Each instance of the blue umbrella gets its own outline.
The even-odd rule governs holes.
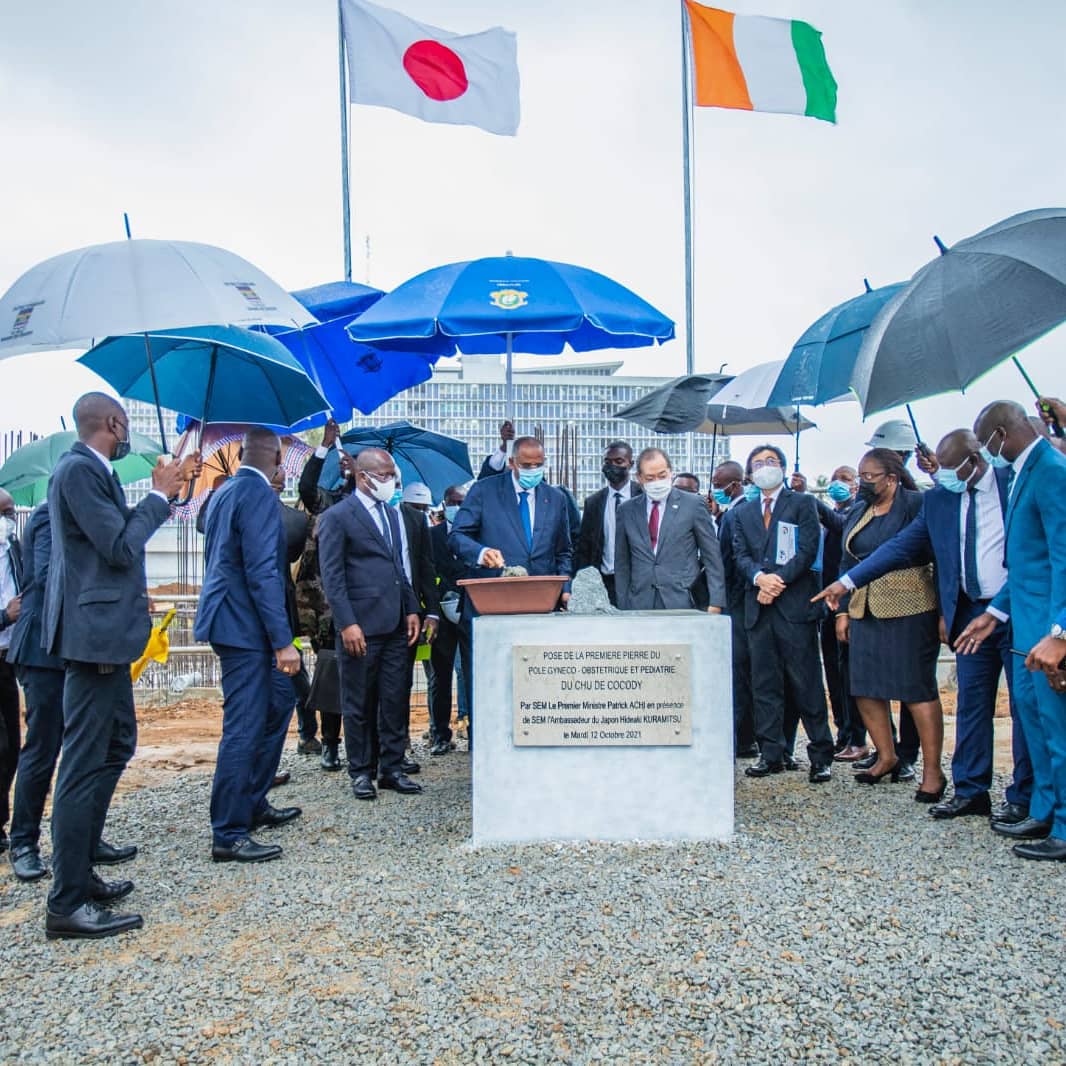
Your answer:
[[[443,498],[445,489],[454,484],[463,484],[473,479],[473,474],[467,445],[462,441],[426,430],[402,420],[379,427],[370,427],[350,430],[340,438],[346,451],[354,456],[365,448],[381,448],[392,455],[406,485],[419,480],[429,486],[436,500]],[[323,466],[319,484],[331,488],[340,476],[339,461],[336,451],[331,449]]]
[[[820,405],[848,396],[855,363],[866,332],[876,316],[890,299],[905,287],[905,283],[897,283],[873,289],[864,278],[865,292],[831,309],[808,328],[794,345],[767,400],[767,407],[784,407],[806,404]]]
[[[166,406],[204,422],[232,422],[288,426],[329,407],[326,401],[300,365],[281,343],[268,335],[234,326],[208,326],[147,333],[151,354],[151,368],[146,364],[144,335],[109,337],[92,348],[77,360],[106,380],[120,395]],[[158,393],[154,391],[150,370],[154,370]]]
[[[511,353],[559,354],[567,344],[576,352],[648,346],[674,338],[674,323],[639,296],[606,276],[581,267],[538,259],[507,256],[444,265],[412,278],[380,300],[353,323],[348,331],[355,339],[381,347],[443,355],[507,353],[507,404],[511,406]]]
[[[373,287],[347,281],[338,281],[325,283],[300,290],[293,291],[289,294],[322,322],[344,316],[350,316],[358,314],[370,307],[385,295],[383,291]]]

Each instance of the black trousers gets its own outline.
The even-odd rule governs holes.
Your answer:
[[[296,700],[296,713],[298,728],[298,735],[301,740],[310,740],[315,738],[318,728],[316,710],[308,705],[308,700],[311,690],[311,681],[301,653],[301,663],[300,670],[291,678]]]
[[[431,690],[430,710],[432,730],[435,740],[449,742],[452,737],[451,723],[453,695],[453,676],[456,651],[459,651],[464,672],[470,661],[470,629],[441,617],[437,635],[431,647],[430,661],[433,668],[433,684]]]
[[[400,774],[406,750],[408,729],[411,662],[407,641],[405,624],[401,621],[393,633],[383,636],[367,637],[367,653],[362,658],[348,655],[338,634],[337,641],[345,747],[350,777],[373,773],[376,763],[382,775]],[[376,722],[379,754],[375,754],[374,735]]]
[[[732,642],[732,671],[735,750],[750,748],[755,742],[754,700],[752,691],[751,658],[748,632],[744,625],[743,610],[742,606],[731,614]]]
[[[55,790],[52,817],[53,883],[48,899],[48,910],[59,915],[70,914],[88,900],[92,855],[101,834],[114,789],[136,747],[137,729],[131,680],[128,663],[100,669],[97,664],[69,662],[66,668],[63,702],[64,728],[62,754]]]
[[[26,699],[26,736],[19,759],[11,825],[11,851],[20,848],[38,846],[43,812],[63,740],[63,698],[65,675],[62,670],[19,666],[18,674]]]
[[[812,766],[829,765],[833,758],[833,745],[819,663],[817,626],[815,622],[789,622],[779,610],[772,608],[760,610],[756,625],[748,630],[752,659],[752,682],[757,740],[763,757],[769,763],[781,763],[787,750],[786,731],[786,702],[793,707],[808,737],[807,755]]]
[[[20,739],[20,716],[19,695],[14,666],[5,659],[0,660],[0,832],[6,826],[10,812],[9,796],[19,759]]]
[[[839,742],[847,746],[863,747],[866,741],[866,729],[855,699],[851,694],[848,676],[848,645],[837,641],[835,629],[835,617],[831,615],[820,623],[820,637],[826,685],[829,692],[832,714]]]

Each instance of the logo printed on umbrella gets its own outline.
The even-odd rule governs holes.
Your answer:
[[[250,310],[263,311],[271,311],[276,309],[265,305],[262,299],[257,292],[254,284],[249,282],[225,282],[227,286],[234,287],[245,298],[248,303]]]
[[[16,338],[32,335],[32,331],[27,328],[34,309],[44,303],[44,301],[36,301],[36,302],[15,307],[15,315],[10,334],[0,337],[0,341],[6,341]]]
[[[383,367],[383,362],[379,357],[372,353],[367,353],[357,361],[357,365],[368,373],[379,373]]]
[[[528,292],[510,288],[504,288],[490,293],[491,303],[502,310],[512,310],[520,308],[526,305],[528,301]]]

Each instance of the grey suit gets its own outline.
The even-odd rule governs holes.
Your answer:
[[[709,606],[724,608],[727,602],[721,554],[712,519],[702,497],[673,489],[661,505],[661,518],[657,550],[652,550],[648,523],[647,498],[641,495],[627,501],[619,507],[615,549],[615,580],[619,607],[628,610],[684,609],[693,607],[692,587],[700,577],[706,582]]]

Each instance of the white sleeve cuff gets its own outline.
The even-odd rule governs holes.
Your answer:
[[[325,459],[328,453],[328,449],[321,445],[320,445],[315,448],[314,454],[315,458],[321,459]]]
[[[507,459],[505,450],[501,448],[488,457],[488,462],[491,468],[497,471],[501,471],[505,468]]]
[[[1009,615],[994,607],[988,606],[986,609],[986,613],[990,614],[1000,622],[1005,623],[1009,621]]]
[[[758,579],[764,572],[760,570],[754,575],[753,580],[753,585],[756,586],[758,585]]]
[[[854,582],[847,573],[840,575],[839,580],[849,591],[853,591],[857,588]]]
[[[489,548],[483,548],[479,553],[477,560],[477,564],[479,567],[484,566],[484,555],[488,552]]]

